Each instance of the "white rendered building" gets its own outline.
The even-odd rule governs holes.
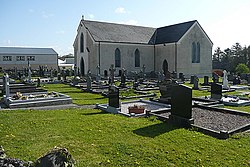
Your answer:
[[[86,20],[82,19],[78,27],[76,37],[73,45],[74,47],[75,65],[83,76],[89,70],[95,75],[96,67],[99,66],[101,76],[107,74],[112,63],[117,68],[115,72],[117,76],[123,67],[128,71],[140,71],[144,64],[146,73],[155,72],[161,72],[164,63],[168,63],[168,69],[170,72],[175,71],[177,74],[182,73],[186,76],[195,75],[200,76],[209,75],[210,77],[212,70],[212,49],[213,43],[197,21],[196,20],[177,24],[159,28],[144,27],[93,21]]]

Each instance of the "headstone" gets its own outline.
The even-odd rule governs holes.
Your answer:
[[[109,86],[108,99],[109,97],[109,106],[111,107],[118,108],[120,107],[119,100],[119,88],[114,85],[110,85],[112,86]]]
[[[97,65],[96,70],[96,79],[97,83],[99,83],[101,78],[100,73],[100,67],[101,66]]]
[[[188,119],[191,119],[192,117],[192,89],[184,85],[177,85],[176,83],[176,85],[172,87],[171,100],[171,114]]]
[[[37,81],[37,87],[40,87],[41,86],[40,82],[41,84],[40,78],[38,78]]]
[[[194,84],[194,82],[195,76],[193,74],[190,79],[190,84]]]
[[[241,83],[239,76],[235,76],[233,80],[233,85],[237,85]]]
[[[143,64],[142,71],[143,78],[142,76],[143,80],[145,80],[146,73],[145,72],[145,68],[146,70],[145,64]]]
[[[219,78],[218,74],[214,73],[212,75],[212,79],[214,83],[218,83],[219,82]]]
[[[123,67],[121,74],[121,80],[120,87],[125,88],[126,86],[126,71]]]
[[[199,79],[196,75],[194,78],[193,89],[195,90],[199,90],[199,83],[198,85],[199,81]]]
[[[87,79],[87,92],[90,92],[92,89],[92,84],[91,77],[91,73],[89,69],[87,75],[86,81]]]
[[[162,72],[158,72],[158,82],[162,82],[163,81],[165,77],[163,73]]]
[[[204,83],[201,85],[206,86],[210,85],[209,84],[209,77],[208,76],[204,76]]]
[[[223,72],[223,89],[229,89],[228,83],[227,72],[225,69]]]
[[[220,100],[222,97],[222,85],[217,83],[212,83],[211,86],[211,98],[213,99]]]
[[[5,74],[3,78],[4,88],[5,98],[4,96],[5,101],[8,101],[10,98],[10,89],[9,78],[8,74]]]
[[[184,127],[191,127],[191,125],[194,121],[194,119],[192,117],[192,89],[184,85],[176,85],[172,87],[171,100],[171,114],[169,117],[170,122],[177,126]]]
[[[172,88],[176,83],[172,80],[170,79],[167,79],[163,80],[163,81],[159,83],[159,88],[161,95],[159,100],[162,102],[166,103],[170,103],[171,102],[171,98]]]
[[[172,77],[175,79],[177,79],[177,74],[174,70],[172,73]]]
[[[138,74],[135,70],[134,75],[134,82],[137,82],[138,80]]]
[[[109,79],[110,85],[113,85],[114,84],[114,80],[115,74],[114,75],[115,69],[113,64],[111,64],[111,66],[109,70],[110,71],[110,75]]]
[[[180,78],[183,83],[185,80],[184,74],[183,73],[179,73],[179,80]]]
[[[60,81],[61,81],[61,73],[58,73],[57,76],[57,80]]]

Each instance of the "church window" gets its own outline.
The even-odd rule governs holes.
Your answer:
[[[121,56],[120,51],[117,47],[115,51],[115,67],[121,67]]]
[[[84,37],[83,33],[81,33],[80,40],[80,51],[81,53],[84,52]]]
[[[197,42],[197,52],[196,59],[196,63],[200,63],[200,44],[201,43]]]
[[[200,44],[198,41],[197,43],[193,42],[192,45],[192,63],[200,63]]]
[[[192,44],[192,63],[196,63],[196,44],[194,41]]]
[[[135,52],[135,67],[140,67],[140,53],[138,49],[136,49]]]

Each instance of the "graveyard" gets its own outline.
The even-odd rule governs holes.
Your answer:
[[[8,156],[13,157],[27,161],[35,159],[55,146],[68,148],[76,162],[76,166],[250,166],[250,160],[250,133],[244,130],[249,130],[250,123],[249,119],[250,105],[228,105],[216,99],[220,97],[237,97],[247,101],[249,89],[235,89],[231,91],[222,87],[233,86],[232,82],[226,84],[221,76],[213,87],[214,78],[199,78],[195,77],[188,79],[179,78],[175,81],[159,82],[160,78],[148,79],[141,77],[137,79],[112,76],[110,80],[96,77],[90,73],[85,80],[75,82],[75,80],[70,78],[71,82],[64,76],[61,81],[53,83],[41,83],[39,88],[48,92],[56,92],[71,98],[74,107],[65,108],[59,107],[54,109],[21,107],[16,109],[2,108],[0,112],[0,143]],[[134,107],[143,109],[142,113],[130,113],[128,109]],[[211,124],[206,119],[206,114],[211,115],[209,119],[217,122]],[[239,110],[238,116],[226,117],[236,113],[232,110]],[[64,106],[64,104],[51,104],[51,106]],[[102,109],[103,106],[111,107],[111,110]],[[240,88],[247,85],[237,84]],[[29,91],[36,92],[31,88],[27,88]],[[222,135],[215,133],[213,131],[219,131]],[[165,76],[171,75],[166,71]],[[183,112],[186,108],[190,112]],[[6,96],[6,92],[1,95]],[[212,132],[207,130],[212,128]]]

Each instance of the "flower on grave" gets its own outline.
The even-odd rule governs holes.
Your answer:
[[[145,107],[143,106],[136,105],[128,107],[130,109],[145,109]]]

